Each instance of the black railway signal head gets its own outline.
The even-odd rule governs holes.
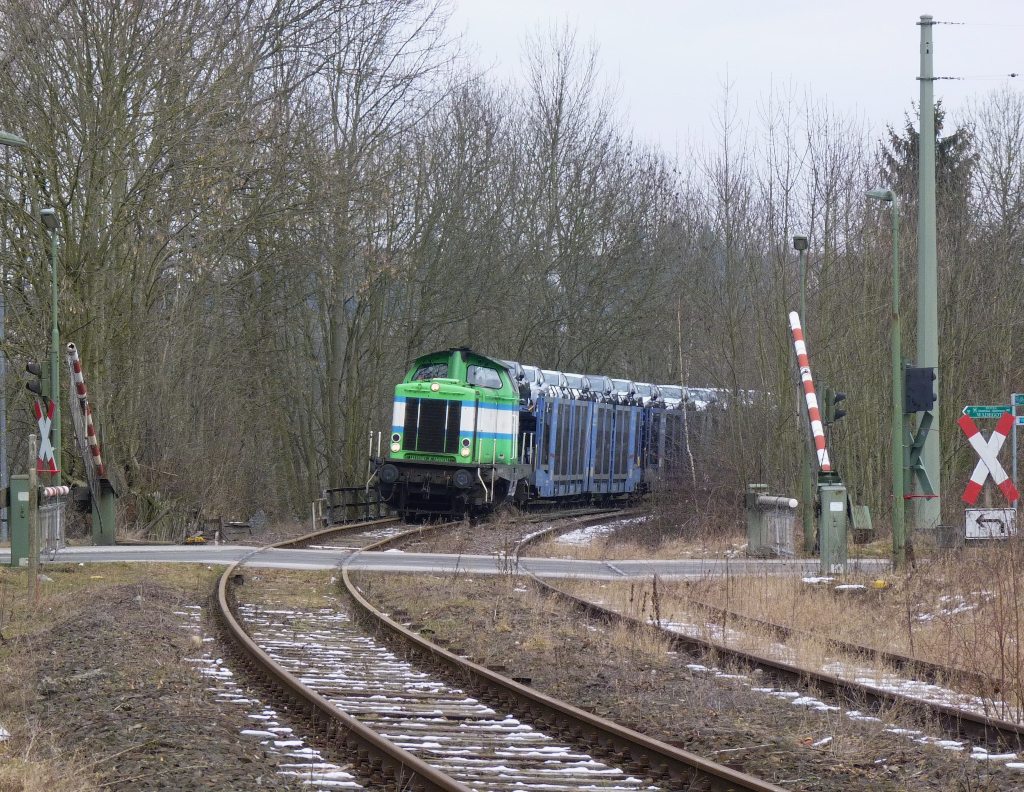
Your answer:
[[[930,367],[919,367],[907,365],[905,369],[904,394],[904,414],[911,414],[923,411],[932,411],[938,396],[934,391],[934,383],[936,379],[935,369]]]
[[[31,362],[25,365],[26,371],[35,378],[26,383],[26,388],[31,392],[44,401],[48,400],[51,389],[51,378],[50,365],[49,361],[43,361],[39,362]]]
[[[848,411],[835,407],[838,403],[845,400],[847,396],[845,392],[839,392],[832,388],[826,387],[824,391],[824,424],[831,425],[846,415]]]
[[[832,414],[832,422],[838,421],[847,414],[847,410],[837,408],[835,405],[847,398],[847,394],[844,392],[835,392],[834,396]]]

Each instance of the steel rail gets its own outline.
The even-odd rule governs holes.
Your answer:
[[[300,548],[305,547],[317,540],[321,540],[333,534],[353,531],[364,530],[369,526],[382,525],[399,521],[399,517],[387,517],[369,521],[332,526],[291,539],[285,540],[260,548],[260,551],[273,548]]]
[[[568,738],[588,747],[593,755],[619,763],[632,772],[645,772],[664,781],[673,789],[699,788],[721,792],[781,792],[782,787],[722,765],[690,752],[666,744],[544,694],[436,645],[389,618],[365,599],[349,577],[348,565],[359,552],[380,549],[397,541],[399,537],[393,537],[358,550],[346,559],[341,568],[342,582],[365,618],[378,627],[413,647],[413,653],[427,663],[450,671],[483,701],[510,707],[528,721],[547,731],[560,732]]]
[[[783,638],[815,638],[824,642],[830,649],[852,655],[859,655],[887,664],[900,671],[917,674],[925,681],[934,684],[941,684],[947,680],[955,679],[972,687],[977,691],[994,691],[998,689],[998,681],[986,675],[953,666],[947,666],[918,658],[849,642],[833,637],[823,636],[804,630],[750,616],[713,605],[690,600],[685,600],[695,609],[704,610],[720,618],[761,629]]]
[[[312,691],[271,659],[248,635],[234,616],[234,586],[237,582],[236,569],[257,552],[271,548],[291,545],[335,531],[327,530],[265,546],[229,566],[221,577],[218,586],[218,602],[221,621],[238,649],[239,656],[248,671],[283,692],[294,708],[306,716],[312,727],[311,738],[358,756],[356,766],[375,783],[380,783],[395,790],[418,792],[471,792],[470,788],[440,772],[419,758],[391,743],[333,705],[324,697]],[[394,521],[390,519],[351,525],[347,527],[358,528]]]
[[[802,685],[812,684],[826,694],[858,706],[865,702],[878,709],[886,705],[896,705],[917,715],[933,719],[948,733],[992,745],[1007,746],[1019,750],[1024,748],[1024,725],[963,710],[952,706],[911,697],[870,685],[847,680],[838,676],[780,661],[730,646],[721,642],[681,634],[651,623],[628,616],[565,591],[538,577],[524,567],[519,567],[541,591],[550,593],[591,616],[608,623],[619,622],[639,631],[651,631],[670,641],[674,647],[692,653],[714,652],[721,656],[737,660],[747,666],[761,671],[775,678]],[[517,562],[522,548],[549,536],[561,529],[555,528],[550,531],[541,531],[524,539],[514,552]],[[958,669],[945,669],[952,677]]]

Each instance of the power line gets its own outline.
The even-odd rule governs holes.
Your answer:
[[[1018,72],[1000,75],[985,75],[963,76],[940,76],[929,78],[935,82],[941,80],[952,81],[983,80],[995,80],[1007,78],[1014,78],[1020,76]],[[925,78],[918,78],[919,80]]]

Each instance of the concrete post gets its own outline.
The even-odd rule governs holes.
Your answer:
[[[919,24],[921,29],[920,62],[919,208],[918,237],[919,252],[918,283],[917,367],[933,367],[937,375],[935,385],[936,393],[940,393],[940,384],[938,347],[937,284],[935,122],[934,117],[932,15],[922,15]],[[915,526],[917,530],[932,529],[941,522],[940,475],[939,400],[936,400],[932,413],[934,430],[927,435],[922,455],[922,462],[934,488],[936,498],[917,498]],[[922,494],[919,485],[916,493]]]

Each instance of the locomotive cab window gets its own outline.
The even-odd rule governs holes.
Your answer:
[[[492,389],[498,389],[502,388],[502,381],[500,375],[496,370],[482,366],[470,365],[467,372],[467,384],[479,386]]]
[[[414,381],[430,380],[436,378],[443,378],[447,377],[448,371],[448,363],[434,363],[421,365],[416,371],[412,379]]]

